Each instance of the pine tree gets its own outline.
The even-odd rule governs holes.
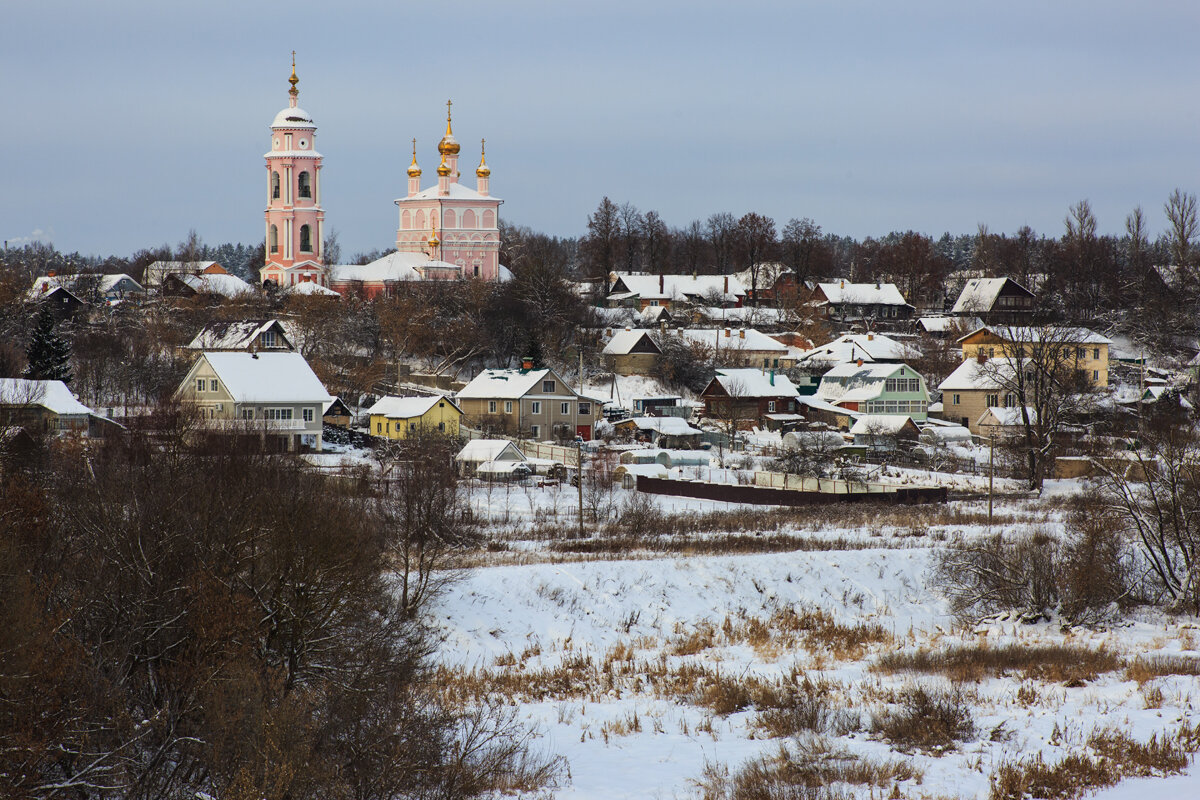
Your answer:
[[[71,352],[69,343],[57,334],[54,329],[56,321],[48,309],[43,309],[38,315],[35,328],[26,351],[28,365],[24,377],[37,380],[60,380],[66,383],[71,381],[70,357]]]

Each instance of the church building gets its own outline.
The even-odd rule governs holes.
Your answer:
[[[265,263],[260,270],[260,280],[284,287],[310,282],[328,286],[323,249],[323,211],[320,204],[320,175],[322,156],[315,149],[315,125],[310,115],[298,106],[298,82],[293,54],[292,74],[290,78],[289,105],[277,114],[271,126],[271,149],[265,156],[267,163],[267,190]]]

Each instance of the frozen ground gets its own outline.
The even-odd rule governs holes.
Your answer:
[[[878,672],[871,667],[886,652],[958,645],[1057,644],[1104,649],[1124,659],[1150,654],[1200,657],[1200,626],[1152,614],[1106,629],[1063,628],[1061,622],[1028,625],[1004,619],[963,629],[950,617],[943,599],[927,583],[937,535],[915,541],[876,530],[831,527],[821,534],[874,543],[872,549],[812,550],[756,555],[624,559],[479,567],[451,586],[432,614],[446,638],[441,653],[448,685],[470,686],[481,696],[493,691],[519,703],[523,717],[540,728],[543,750],[566,757],[570,775],[556,796],[568,799],[693,797],[706,765],[723,764],[734,770],[751,758],[777,752],[783,741],[764,730],[754,707],[721,711],[680,685],[689,669],[732,684],[795,682],[805,676],[830,682],[834,706],[860,722],[826,734],[833,745],[863,759],[904,761],[918,768],[921,777],[895,782],[903,798],[987,798],[990,776],[1000,764],[1041,754],[1049,764],[1085,749],[1093,730],[1117,730],[1139,741],[1199,720],[1196,678],[1172,674],[1135,682],[1121,668],[1075,683],[1014,674],[984,677],[961,686],[974,718],[976,734],[944,755],[899,751],[870,730],[870,720],[908,687],[949,687],[940,675]],[[878,638],[857,647],[772,627],[796,615],[824,619],[839,627],[878,626]],[[1098,795],[1106,800],[1152,797],[1198,797],[1196,768],[1185,776],[1125,783]],[[544,519],[552,502],[534,492],[508,498],[513,521]],[[1009,516],[1034,521],[1046,515],[1026,500],[1002,508]],[[887,797],[893,788],[853,786],[856,796]],[[965,525],[952,532],[968,536],[982,533],[982,526]],[[755,626],[770,635],[752,637]]]

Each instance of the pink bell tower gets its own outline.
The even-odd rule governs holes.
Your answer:
[[[315,125],[310,115],[297,106],[298,93],[294,50],[288,107],[278,113],[271,126],[271,151],[265,154],[268,179],[265,242],[265,264],[260,270],[260,280],[285,287],[307,282],[328,286],[328,280],[323,251],[323,211],[320,204],[320,173],[323,158],[315,149]]]

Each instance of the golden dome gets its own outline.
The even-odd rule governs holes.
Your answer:
[[[289,93],[294,99],[298,94],[297,84],[299,80],[296,74],[295,61],[295,52],[293,49],[292,54],[292,74],[288,80],[291,85]]]
[[[490,177],[490,168],[486,165],[485,156],[485,147],[486,139],[481,139],[481,161],[479,166],[476,171],[477,177],[482,178]]]
[[[416,140],[414,137],[413,142],[413,150],[412,161],[407,171],[408,177],[421,177],[422,172],[417,163],[416,152]]]
[[[443,153],[441,163],[436,170],[438,175],[444,177],[450,175],[451,169],[446,163],[446,157]]]
[[[452,101],[447,100],[447,125],[446,132],[438,145],[438,152],[444,156],[447,155],[458,155],[460,151],[460,146],[453,135],[451,124],[451,111]]]
[[[431,225],[431,235],[428,243],[431,248],[435,248],[440,244],[440,240],[436,232],[436,227],[433,225]]]

